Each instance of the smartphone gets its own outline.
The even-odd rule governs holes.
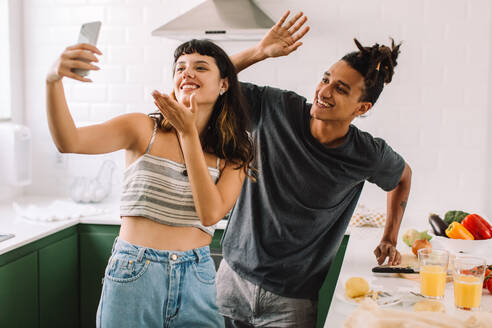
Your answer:
[[[83,24],[81,27],[77,44],[83,43],[87,43],[95,46],[97,42],[101,25],[101,21],[96,21]],[[73,72],[79,75],[84,77],[89,74],[89,70],[85,69],[72,69]],[[78,59],[85,62],[89,62],[88,60],[84,59]]]

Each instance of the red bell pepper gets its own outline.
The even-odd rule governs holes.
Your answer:
[[[492,236],[492,226],[488,221],[477,215],[481,222],[488,228],[491,233]]]
[[[479,215],[475,214],[469,214],[463,219],[462,224],[467,230],[471,232],[475,239],[489,239],[492,237],[492,233],[488,227],[482,222],[483,220]]]

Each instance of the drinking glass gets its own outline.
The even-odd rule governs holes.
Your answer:
[[[419,271],[421,290],[421,294],[427,298],[436,299],[443,299],[446,285],[446,278],[449,255],[448,251],[429,248],[423,248],[418,251]]]
[[[453,278],[455,307],[464,310],[479,310],[481,301],[483,281],[486,267],[486,262],[483,258],[467,256],[460,256],[455,258],[453,266]]]

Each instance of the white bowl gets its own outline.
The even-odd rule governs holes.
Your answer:
[[[464,254],[474,255],[485,258],[488,264],[492,264],[492,239],[482,240],[468,240],[454,239],[438,236],[432,236],[431,243],[434,248],[447,250],[451,253],[458,254]]]

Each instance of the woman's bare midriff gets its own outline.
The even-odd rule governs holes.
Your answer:
[[[178,227],[162,224],[143,217],[121,217],[122,221],[119,238],[135,245],[162,250],[166,250],[185,251],[209,245],[211,243],[212,237],[208,234],[198,228],[192,227]]]

